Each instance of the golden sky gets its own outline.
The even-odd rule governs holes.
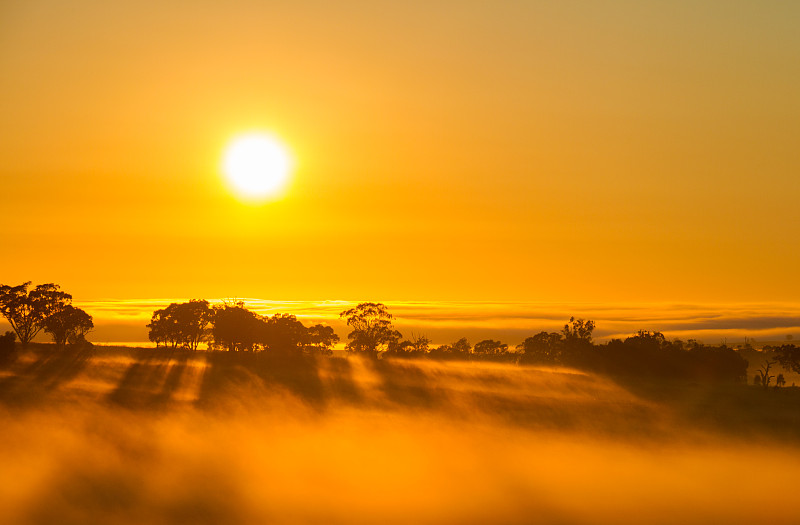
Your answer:
[[[663,301],[713,303],[796,301],[799,296],[800,152],[800,3],[760,1],[459,2],[53,1],[0,2],[0,165],[5,223],[0,283],[57,282],[81,301],[167,297],[249,297],[283,300],[650,302]],[[256,129],[276,134],[290,147],[297,166],[284,198],[264,205],[244,204],[228,191],[218,169],[225,145],[235,135]]]

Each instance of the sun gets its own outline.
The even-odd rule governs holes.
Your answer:
[[[234,138],[225,149],[222,165],[222,170],[231,188],[240,198],[250,201],[262,201],[278,198],[288,182],[293,162],[288,150],[284,144],[274,136],[263,133],[248,133]]]

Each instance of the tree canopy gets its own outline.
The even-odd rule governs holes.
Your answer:
[[[495,356],[507,353],[508,345],[499,341],[488,339],[476,343],[473,349],[473,353],[482,356]]]
[[[790,370],[800,374],[800,348],[793,344],[784,344],[778,347],[768,347],[774,351],[775,358],[784,370]]]
[[[151,317],[151,321],[147,326],[149,330],[149,339],[157,345],[188,348],[192,350],[197,350],[199,344],[207,339],[208,335],[207,327],[212,320],[214,313],[207,300],[192,300],[184,303],[172,303],[164,309],[156,310]]]
[[[243,302],[238,302],[234,304],[225,304],[214,307],[213,322],[213,327],[212,331],[215,344],[219,345],[231,351],[249,351],[254,350],[256,345],[260,343],[263,335],[263,320],[255,313],[246,308]]]
[[[72,296],[60,290],[58,285],[51,283],[38,285],[29,292],[30,281],[17,286],[0,285],[0,312],[7,319],[20,341],[23,348],[45,327],[45,322],[49,316],[71,304]]]
[[[266,348],[278,353],[291,353],[302,348],[307,340],[307,329],[294,315],[277,313],[265,321],[261,331],[260,341]]]
[[[340,339],[331,326],[317,324],[309,327],[306,334],[306,349],[316,353],[327,354],[332,353],[332,348]]]
[[[526,338],[521,344],[516,347],[518,352],[523,353],[523,362],[537,364],[555,364],[560,363],[563,346],[562,334],[554,332],[550,333],[543,331],[533,336]]]
[[[74,344],[84,339],[86,334],[94,328],[92,317],[83,310],[71,305],[67,305],[48,316],[44,322],[44,331],[50,334],[56,344],[63,347],[68,342]]]
[[[349,341],[346,348],[352,352],[358,352],[371,355],[376,357],[379,352],[384,349],[391,343],[395,343],[403,336],[394,327],[392,323],[393,317],[388,311],[387,307],[380,303],[360,303],[356,307],[340,312],[340,318],[345,319],[348,326],[353,329],[348,336]]]

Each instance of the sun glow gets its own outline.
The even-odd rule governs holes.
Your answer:
[[[276,138],[267,134],[253,133],[236,137],[225,150],[222,168],[223,173],[234,192],[241,198],[253,201],[261,201],[277,198],[285,187],[288,181],[292,165],[292,159],[286,147]]]

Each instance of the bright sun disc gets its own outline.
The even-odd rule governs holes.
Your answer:
[[[284,187],[288,179],[292,164],[290,156],[284,145],[274,137],[263,134],[249,134],[235,138],[227,148],[224,155],[223,164],[223,172],[233,189],[240,197],[250,200],[264,200],[271,197],[276,197]]]

